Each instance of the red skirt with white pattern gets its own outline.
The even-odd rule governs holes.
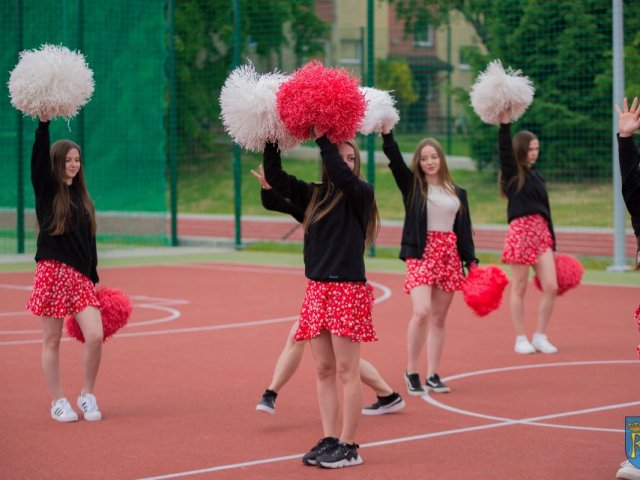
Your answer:
[[[427,238],[422,258],[406,258],[406,265],[407,273],[403,290],[408,294],[413,288],[423,285],[429,285],[445,291],[456,291],[462,289],[464,278],[462,270],[462,264],[457,247],[457,237],[454,232],[428,231]]]
[[[72,267],[61,262],[53,260],[42,260],[37,263],[32,293],[26,308],[36,315],[57,318],[64,318],[68,315],[73,315],[80,312],[89,306],[99,308],[100,304],[97,298],[94,284],[91,280]]]
[[[502,262],[506,264],[515,264],[532,266],[536,264],[539,257],[547,250],[553,247],[553,242],[547,221],[540,214],[519,217],[511,221],[505,239],[502,255]]]
[[[300,341],[310,339],[318,336],[323,328],[327,330],[334,335],[349,337],[353,342],[369,342],[378,340],[372,321],[372,310],[374,302],[373,289],[369,284],[362,282],[320,282],[309,279],[300,315],[298,328],[295,334],[295,340]]]

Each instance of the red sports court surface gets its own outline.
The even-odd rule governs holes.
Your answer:
[[[49,419],[49,400],[40,365],[40,321],[24,310],[32,279],[32,273],[0,273],[0,479],[131,479],[154,478],[233,479],[296,479],[301,478],[398,479],[413,478],[446,479],[591,480],[613,479],[624,454],[624,416],[640,416],[640,365],[634,352],[640,339],[632,314],[640,299],[640,290],[635,287],[584,285],[559,298],[548,334],[560,350],[559,354],[522,356],[513,353],[513,334],[506,303],[486,319],[475,318],[457,294],[448,317],[447,338],[441,376],[453,388],[450,394],[418,398],[406,396],[402,378],[405,362],[405,336],[411,301],[402,291],[403,274],[368,272],[378,298],[373,317],[381,341],[363,346],[363,356],[374,363],[388,382],[404,396],[408,407],[393,415],[361,418],[358,436],[364,464],[335,472],[301,465],[300,456],[322,436],[316,400],[313,361],[308,351],[299,370],[279,395],[275,417],[253,410],[271,376],[273,367],[299,309],[306,284],[301,268],[213,263],[101,269],[102,285],[123,288],[135,303],[130,325],[106,344],[96,392],[104,421],[61,424]],[[73,404],[81,386],[81,345],[69,339],[61,345],[62,379],[67,395]],[[533,330],[533,315],[538,296],[532,285],[527,297],[528,331]],[[368,404],[376,398],[365,386],[362,395]]]

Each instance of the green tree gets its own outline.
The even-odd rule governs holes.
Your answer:
[[[486,56],[476,51],[474,55],[469,55],[469,62],[476,73],[485,68],[488,61],[498,58],[507,66],[519,69],[535,82],[536,94],[533,104],[515,128],[529,128],[540,136],[543,147],[543,156],[540,166],[548,177],[581,180],[608,177],[610,173],[611,90],[605,79],[607,72],[610,79],[611,25],[611,3],[598,0],[559,0],[554,2],[539,0],[387,0],[396,5],[398,16],[403,19],[408,32],[414,23],[427,17],[436,25],[448,22],[451,11],[458,11],[473,27],[477,35],[488,51]],[[484,125],[473,112],[469,111],[471,130],[471,151],[480,167],[496,163],[495,127]],[[626,44],[630,45],[640,26],[640,2],[629,0],[624,2]],[[461,101],[468,105],[468,92],[458,92]]]
[[[216,137],[220,132],[220,121],[219,92],[232,66],[233,46],[233,2],[226,0],[182,0],[176,2],[174,40],[176,56],[179,142],[179,155],[193,157],[214,150]],[[315,14],[314,0],[275,0],[267,2],[257,2],[249,0],[240,0],[241,51],[244,58],[250,46],[258,57],[269,59],[278,54],[281,48],[290,45],[285,26],[290,25],[292,48],[299,58],[318,53],[323,48],[317,39],[327,33],[329,27]]]
[[[376,84],[379,89],[392,91],[394,97],[397,102],[397,109],[401,112],[418,100],[418,96],[414,88],[412,72],[407,62],[399,60],[393,60],[377,59],[375,67]]]

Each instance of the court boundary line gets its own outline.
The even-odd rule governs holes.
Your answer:
[[[519,419],[511,419],[505,418],[489,424],[466,427],[390,439],[361,444],[360,449],[404,443],[458,434],[511,426],[531,426],[551,428],[566,428],[578,430],[590,429],[586,427],[562,426],[554,424],[537,423],[536,421],[557,418],[561,418],[640,405],[640,401],[635,401],[576,410]],[[307,452],[303,453],[208,467],[148,477],[141,477],[136,480],[163,480],[218,472],[287,461],[301,458]],[[448,377],[444,380],[488,374],[495,370],[510,371],[521,369],[568,366],[626,364],[639,363],[635,360],[588,360],[590,361],[562,362],[506,367],[495,369],[487,369],[471,372],[466,372]],[[617,434],[625,430],[604,429],[593,427],[594,431]],[[422,398],[428,403],[430,396],[425,394]]]

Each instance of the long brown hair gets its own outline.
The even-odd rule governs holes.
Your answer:
[[[528,160],[528,154],[530,143],[534,140],[538,140],[538,136],[527,130],[522,130],[517,133],[513,139],[513,156],[516,167],[516,175],[510,181],[508,185],[504,186],[500,175],[499,178],[499,187],[501,196],[506,197],[505,190],[515,183],[517,192],[520,192],[524,186],[525,178],[531,169]]]
[[[420,161],[423,148],[427,146],[433,147],[437,154],[440,160],[440,165],[438,173],[438,177],[444,189],[456,197],[456,194],[453,179],[447,165],[446,157],[444,151],[438,141],[433,138],[424,138],[418,145],[414,153],[412,161],[413,181],[412,189],[421,193],[422,206],[426,205],[428,194],[428,183],[420,166]]]
[[[48,233],[52,235],[59,235],[63,234],[68,230],[71,213],[71,202],[69,192],[69,187],[66,182],[65,170],[66,162],[66,157],[69,151],[75,148],[79,152],[80,158],[80,169],[72,181],[78,193],[85,211],[89,214],[91,232],[94,236],[96,232],[95,210],[94,204],[87,190],[83,173],[83,161],[82,152],[79,146],[75,143],[69,140],[59,140],[52,145],[50,151],[50,156],[52,160],[53,170],[53,176],[56,182],[56,191],[53,201],[53,207],[51,223]]]
[[[311,199],[306,209],[303,224],[305,233],[308,232],[310,225],[319,221],[323,218],[340,202],[343,197],[343,193],[335,187],[328,176],[324,162],[322,165],[322,185],[313,187]],[[374,196],[368,223],[365,232],[365,241],[367,245],[371,245],[376,237],[380,227],[380,220],[376,202]],[[350,140],[343,142],[353,148],[355,155],[354,169],[353,172],[358,178],[363,179],[361,172],[361,159],[359,150],[355,142]]]

